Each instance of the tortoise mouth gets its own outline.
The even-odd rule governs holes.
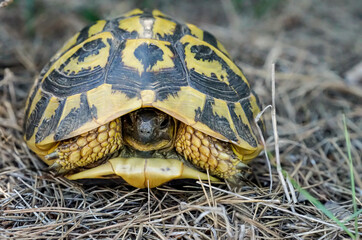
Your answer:
[[[122,178],[131,185],[138,188],[151,188],[159,186],[169,181],[176,179],[197,179],[204,180],[219,181],[218,179],[186,165],[180,159],[167,158],[147,158],[131,157],[127,158],[121,157],[117,157],[111,159],[100,165],[77,173],[65,176],[70,180],[74,180],[90,178],[107,178],[116,175]]]

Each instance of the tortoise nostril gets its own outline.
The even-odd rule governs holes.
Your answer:
[[[141,122],[138,126],[140,134],[144,135],[145,136],[150,136],[154,130],[154,126],[153,126],[152,122]]]
[[[148,129],[140,129],[140,132],[144,134],[149,134],[152,132]]]

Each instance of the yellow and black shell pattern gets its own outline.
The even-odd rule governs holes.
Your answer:
[[[42,70],[31,91],[26,106],[24,125],[25,139],[30,148],[40,156],[44,156],[55,147],[57,142],[85,133],[123,115],[140,108],[152,107],[160,110],[204,133],[221,140],[233,143],[233,146],[246,152],[253,152],[260,147],[254,120],[260,109],[259,101],[242,72],[230,58],[226,50],[215,37],[191,24],[181,24],[157,10],[147,11],[136,9],[121,17],[110,20],[101,20],[77,33],[58,51],[47,66]]]

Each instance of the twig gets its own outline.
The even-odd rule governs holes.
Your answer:
[[[275,144],[275,156],[277,167],[277,171],[287,199],[289,204],[290,203],[292,202],[289,193],[283,174],[282,174],[279,151],[279,138],[277,129],[276,114],[275,93],[275,63],[273,63],[272,66],[272,93],[272,112],[271,110],[272,120],[273,129]],[[293,212],[294,212],[294,208],[292,207]]]

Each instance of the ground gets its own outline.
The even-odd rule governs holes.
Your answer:
[[[361,160],[362,144],[362,23],[362,4],[359,0],[299,1],[246,1],[235,0],[213,1],[117,1],[113,0],[99,1],[32,1],[25,0],[12,2],[0,12],[0,238],[41,239],[119,239],[260,239],[341,239],[361,236],[362,164]],[[275,102],[277,128],[273,127],[271,109],[267,108],[264,114],[267,131],[265,136],[266,148],[270,158],[272,185],[264,153],[250,163],[253,172],[240,189],[232,189],[226,184],[209,185],[192,182],[175,182],[150,190],[141,190],[113,181],[104,184],[93,182],[86,184],[55,177],[46,170],[46,165],[29,151],[22,138],[22,122],[26,97],[36,75],[68,38],[83,27],[98,19],[116,17],[136,7],[157,8],[178,20],[190,22],[213,33],[226,47],[235,61],[243,70],[265,107]],[[286,183],[287,191],[277,170],[277,161],[291,180]],[[272,63],[275,63],[275,98],[272,97],[271,76]],[[337,218],[332,219],[323,212],[323,207]],[[347,229],[340,228],[335,219],[341,220]],[[350,145],[346,144],[345,132],[349,133]],[[344,130],[343,115],[346,120],[347,131]],[[308,193],[318,201],[308,198]],[[299,184],[292,189],[292,183]],[[352,182],[351,171],[355,175]]]

